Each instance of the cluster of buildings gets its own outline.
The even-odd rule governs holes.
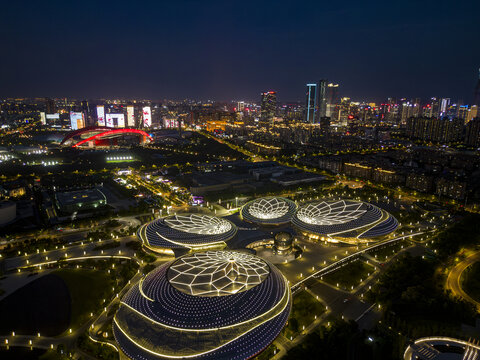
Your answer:
[[[216,162],[200,164],[196,166],[196,172],[191,176],[191,181],[190,192],[194,195],[202,195],[222,191],[249,192],[270,183],[274,183],[281,186],[285,186],[316,182],[324,180],[324,176],[305,172],[297,168],[279,165],[277,162],[269,161],[257,162],[253,163],[245,161],[230,161],[228,162]]]
[[[400,186],[428,194],[434,194],[458,200],[464,200],[469,196],[477,199],[480,195],[479,183],[480,175],[480,163],[475,155],[465,154],[454,152],[447,152],[443,150],[430,150],[422,148],[417,148],[406,151],[392,151],[371,155],[336,155],[310,158],[310,162],[317,162],[319,168],[338,174],[367,181],[386,184],[392,186]]]
[[[447,117],[443,118],[412,117],[407,119],[406,130],[406,135],[413,140],[420,140],[425,142],[429,142],[447,144],[451,143],[464,142],[467,146],[476,148],[480,147],[480,118],[474,118],[465,125],[464,119],[460,118],[453,118],[451,119]]]
[[[258,103],[241,101],[223,103],[210,101],[130,100],[86,100],[38,98],[34,99],[8,99],[0,101],[0,120],[6,123],[18,121],[22,123],[40,121],[41,125],[75,129],[93,126],[144,128],[175,128],[186,126],[202,128],[208,131],[224,131],[227,125],[250,126],[271,130],[279,126],[302,123],[318,125],[321,132],[330,132],[332,126],[341,127],[347,132],[352,124],[360,123],[364,125],[375,124],[387,124],[393,126],[406,125],[409,118],[461,119],[465,125],[478,116],[480,86],[477,84],[472,104],[468,105],[461,100],[454,101],[450,98],[433,98],[423,101],[419,98],[407,99],[389,98],[380,104],[372,102],[356,102],[347,97],[339,97],[340,85],[325,78],[305,85],[305,102],[278,102],[276,91],[264,91]]]

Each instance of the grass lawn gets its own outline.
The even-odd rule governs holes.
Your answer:
[[[480,262],[477,262],[467,268],[462,274],[461,279],[461,283],[463,288],[465,292],[475,300],[480,302]]]
[[[376,259],[379,261],[383,261],[386,260],[386,255],[389,259],[392,255],[394,255],[403,248],[404,249],[410,246],[411,242],[403,240],[401,241],[396,242],[392,245],[388,245],[379,249],[375,251],[372,251],[368,253],[370,256],[375,257],[375,255],[377,255]]]
[[[103,243],[105,244],[95,246],[92,250],[96,251],[100,250],[104,250],[120,247],[121,244],[120,241],[117,241],[113,240],[115,241]]]
[[[367,278],[369,273],[371,274],[375,271],[374,267],[360,260],[357,260],[344,266],[333,272],[323,276],[322,281],[323,281],[334,286],[338,284],[341,289],[347,290],[351,290],[352,286],[355,287],[363,280]]]
[[[292,310],[287,324],[283,330],[283,334],[289,339],[296,336],[299,332],[303,330],[303,326],[308,327],[315,319],[315,315],[318,317],[324,313],[326,309],[323,304],[316,300],[311,294],[306,291],[303,291],[293,297]]]
[[[98,311],[101,307],[103,303],[103,299],[107,299],[111,292],[112,286],[111,281],[107,275],[98,271],[82,269],[60,269],[51,273],[56,275],[62,279],[66,284],[70,293],[71,303],[71,315],[70,328],[76,329],[90,317],[90,313]]]

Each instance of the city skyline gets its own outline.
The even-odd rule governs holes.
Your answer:
[[[480,92],[479,1],[425,0],[354,2],[185,0],[128,2],[47,0],[3,3],[0,18],[0,292],[0,359],[7,360],[157,360],[161,359],[220,360],[442,360],[480,360]]]
[[[0,30],[4,39],[4,56],[0,59],[1,97],[54,97],[63,96],[83,98],[121,97],[130,98],[197,98],[223,101],[231,99],[256,99],[259,92],[271,89],[279,93],[279,101],[303,101],[304,84],[323,78],[331,79],[341,85],[341,94],[356,99],[378,101],[387,97],[450,97],[455,101],[462,98],[465,103],[472,102],[480,59],[480,49],[474,45],[478,31],[475,18],[480,6],[476,1],[465,1],[462,7],[451,2],[412,4],[384,4],[377,1],[364,5],[344,1],[341,6],[329,4],[301,4],[284,1],[272,6],[267,3],[259,5],[249,2],[238,4],[215,2],[200,5],[190,1],[161,4],[146,3],[139,6],[87,2],[57,6],[53,3],[24,7],[20,4],[8,3],[2,11]],[[453,45],[466,50],[462,56],[451,50]]]

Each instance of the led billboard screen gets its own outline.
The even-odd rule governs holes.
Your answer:
[[[83,128],[84,126],[84,120],[83,113],[81,112],[70,112],[71,129],[73,130],[77,130]]]
[[[130,127],[135,127],[134,109],[134,107],[132,106],[127,106],[127,126]]]
[[[101,126],[105,126],[105,113],[104,106],[100,105],[98,105],[97,108],[97,117],[98,125]]]
[[[144,127],[149,127],[152,125],[151,112],[151,108],[149,107],[143,107],[143,123]]]
[[[118,127],[122,128],[125,127],[125,121],[124,114],[106,114],[106,124],[108,127],[112,127],[116,128]]]

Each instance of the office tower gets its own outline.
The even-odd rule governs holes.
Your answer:
[[[468,105],[460,105],[458,109],[458,118],[462,119],[465,122],[463,123],[467,123],[470,119],[469,118],[470,111],[471,111]]]
[[[434,97],[432,99],[431,97],[429,104],[428,103],[424,109],[424,111],[423,116],[428,117],[439,117],[440,113],[440,103],[438,99]]]
[[[56,113],[56,104],[54,100],[52,99],[46,98],[45,100],[46,110],[46,114],[52,114]]]
[[[334,105],[336,105],[338,102],[338,90],[339,86],[338,84],[330,83],[327,86],[326,96],[326,100],[327,104]]]
[[[268,91],[261,94],[261,112],[260,121],[268,125],[273,124],[273,118],[276,113],[276,105],[277,101],[276,96],[276,92],[272,91]]]
[[[326,94],[326,116],[331,117],[335,110],[335,108],[338,103],[338,90],[339,84],[330,83],[327,85]]]
[[[103,105],[97,105],[97,124],[100,126],[104,126],[106,125],[105,116],[105,109]]]
[[[442,119],[419,117],[420,118],[411,117],[407,119],[406,125],[407,135],[412,139],[417,139],[429,142],[442,143],[459,142],[463,137],[463,132],[464,124],[462,119],[454,118],[456,119],[440,118]]]
[[[479,69],[479,74],[477,82],[474,93],[474,98],[473,105],[476,105],[478,108],[480,105],[480,67]]]
[[[478,117],[473,119],[467,124],[466,129],[465,144],[472,147],[479,148],[480,146],[480,117],[479,119]]]
[[[438,117],[441,117],[439,118],[446,116],[447,111],[450,105],[450,98],[442,98],[440,102],[440,109]]]
[[[326,116],[327,106],[327,88],[328,84],[326,79],[323,79],[318,82],[317,89],[318,98],[317,102],[318,106],[318,115],[319,119]]]
[[[143,107],[143,127],[146,128],[150,127],[152,126],[151,107],[149,106],[145,106],[147,107]]]
[[[134,106],[130,105],[128,106],[127,107],[127,126],[130,127],[135,127],[135,121],[134,110]]]
[[[85,101],[81,101],[81,110],[84,115],[85,126],[90,126],[94,125],[93,122],[90,112],[89,104],[87,100],[83,100]]]
[[[85,127],[85,123],[84,114],[83,112],[72,112],[71,110],[70,115],[70,125],[72,130],[76,130],[81,129]]]
[[[236,111],[240,112],[244,111],[245,107],[245,102],[243,101],[238,101],[237,103],[237,107]]]
[[[323,134],[328,134],[330,130],[330,117],[326,117],[320,117],[319,121],[320,127],[320,132]]]
[[[465,120],[466,123],[470,122],[472,119],[476,118],[480,114],[478,111],[478,106],[476,105],[472,105],[468,112],[467,118]]]
[[[305,118],[304,122],[307,123],[315,123],[315,121],[317,110],[317,84],[307,84],[306,99],[305,114]]]

